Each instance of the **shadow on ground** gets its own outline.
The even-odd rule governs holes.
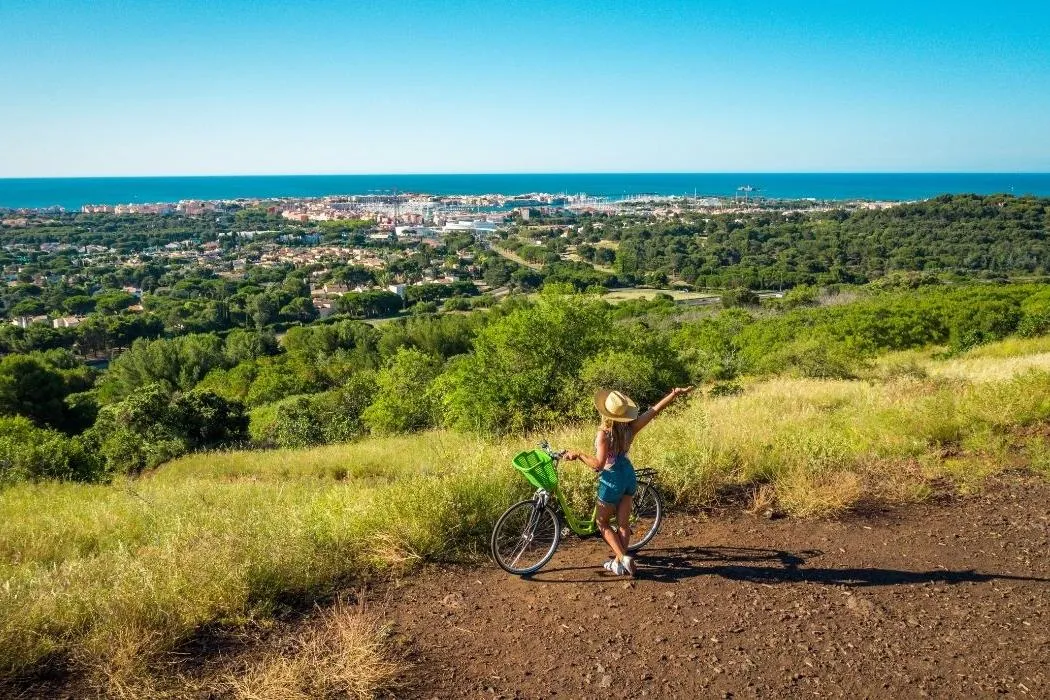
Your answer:
[[[874,568],[829,568],[807,566],[824,553],[818,550],[789,551],[759,548],[717,547],[682,547],[673,549],[653,550],[639,555],[638,580],[670,583],[705,575],[712,575],[731,580],[770,584],[803,582],[854,587],[909,585],[928,583],[956,584],[970,582],[981,583],[996,580],[1028,581],[1050,583],[1050,579],[1006,574],[985,573],[972,570],[953,571],[944,569],[920,571]],[[549,583],[614,582],[623,580],[607,574],[594,566],[545,569],[529,578],[535,581]],[[559,579],[558,573],[591,571],[594,575]]]

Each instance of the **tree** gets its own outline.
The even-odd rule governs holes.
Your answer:
[[[280,310],[280,317],[284,320],[305,323],[315,319],[318,315],[318,311],[310,299],[302,297],[296,297]]]
[[[25,355],[9,355],[0,360],[0,415],[21,415],[32,419],[36,424],[62,428],[66,422],[66,407],[64,400],[69,391],[61,373],[36,357]]]
[[[47,312],[47,307],[41,300],[33,298],[28,298],[20,301],[11,307],[8,312],[10,316],[15,318],[22,317],[30,317],[42,315]]]
[[[158,384],[169,390],[191,390],[210,370],[227,366],[222,342],[217,336],[209,334],[194,334],[171,339],[146,340],[142,339],[136,340],[129,349],[112,362],[101,384],[100,394],[105,401],[118,400],[147,385]]]
[[[92,451],[87,449],[79,438],[69,438],[56,431],[38,427],[24,416],[0,417],[0,487],[23,481],[35,481],[45,479],[88,481],[101,480],[104,475],[100,461]]]
[[[261,331],[262,329],[276,321],[279,308],[278,300],[269,294],[264,293],[254,296],[249,305],[251,318],[257,329]]]
[[[137,303],[138,299],[136,296],[122,291],[113,291],[100,294],[95,297],[95,307],[97,311],[106,314],[112,314],[125,309]]]
[[[278,350],[275,336],[269,332],[255,332],[242,329],[235,329],[227,335],[224,346],[224,353],[227,360],[230,364],[237,364],[245,361],[275,354]]]
[[[90,313],[95,307],[96,300],[89,296],[85,295],[75,295],[66,298],[63,302],[63,308],[70,314],[78,315]]]
[[[402,307],[402,300],[400,296],[391,292],[383,291],[369,291],[360,293],[348,293],[339,298],[338,304],[339,310],[356,318],[374,318],[395,315]]]
[[[553,291],[542,295],[535,307],[521,308],[481,329],[475,340],[474,353],[453,364],[438,380],[447,421],[454,427],[495,432],[524,431],[559,422],[576,408],[578,376],[584,361],[621,336],[614,328],[602,302],[591,296],[563,294]]]

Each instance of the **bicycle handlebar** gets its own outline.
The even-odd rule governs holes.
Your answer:
[[[545,452],[550,456],[555,459],[561,459],[567,450],[557,451],[552,450],[548,441],[544,440],[538,444],[539,448]]]

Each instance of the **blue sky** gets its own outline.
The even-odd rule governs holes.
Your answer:
[[[178,174],[445,172],[763,171],[1050,171],[1050,2],[1023,0],[1008,3],[926,2],[623,2],[486,2],[222,1],[1,0],[0,16],[0,177]]]

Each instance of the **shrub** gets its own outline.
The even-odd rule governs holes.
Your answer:
[[[1023,337],[1033,337],[1050,333],[1050,291],[1044,291],[1033,295],[1024,301],[1022,305],[1022,317],[1018,325],[1017,334]]]
[[[715,383],[708,392],[708,396],[713,398],[735,396],[742,394],[745,391],[740,383],[732,381]]]
[[[98,452],[110,472],[135,474],[158,465],[190,450],[238,442],[245,438],[248,424],[242,403],[227,400],[211,392],[196,392],[189,394],[174,394],[161,384],[155,384],[142,389],[120,402],[103,407],[94,426],[84,436]]]
[[[1016,330],[1021,319],[1021,311],[1017,306],[1006,301],[988,300],[981,304],[962,309],[951,326],[949,343],[953,351],[961,351],[988,342],[1004,338]]]
[[[757,294],[749,289],[741,287],[727,289],[721,296],[721,303],[724,308],[743,307],[755,307],[759,305],[760,300]]]
[[[314,408],[320,422],[325,442],[347,442],[365,432],[365,426],[362,420],[362,415],[367,407],[373,402],[378,388],[375,373],[370,371],[363,371],[353,374],[339,389],[317,395],[314,399]]]
[[[672,344],[694,381],[724,380],[733,378],[741,372],[743,360],[741,356],[740,334],[754,321],[746,311],[735,309],[683,326],[672,338]]]
[[[442,310],[447,312],[454,311],[466,311],[472,308],[471,300],[466,297],[453,297],[445,300],[442,306]]]
[[[84,445],[80,438],[69,438],[54,430],[39,428],[23,416],[0,418],[0,486],[22,481],[35,481],[45,479],[95,481],[103,477],[100,462]]]
[[[767,372],[780,372],[784,371],[804,377],[818,379],[855,379],[857,370],[864,364],[861,356],[847,344],[820,337],[808,337],[794,342],[766,358],[760,368]]]
[[[260,363],[257,373],[245,398],[247,405],[256,406],[276,401],[293,395],[317,392],[323,388],[320,375],[314,366],[304,358],[296,356],[283,356]]]
[[[324,433],[315,413],[311,396],[292,396],[277,404],[273,422],[270,431],[270,439],[277,447],[305,447],[324,443]]]
[[[252,410],[248,430],[251,440],[258,445],[287,448],[348,441],[366,432],[361,415],[372,402],[377,389],[375,375],[371,370],[353,374],[340,389],[313,395],[296,395]]]
[[[378,374],[378,391],[374,401],[363,413],[364,423],[375,433],[384,434],[415,431],[432,426],[435,422],[437,404],[430,388],[441,370],[441,361],[418,350],[402,348]]]

